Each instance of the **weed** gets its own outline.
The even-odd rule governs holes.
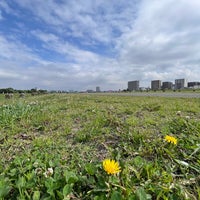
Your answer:
[[[97,200],[112,199],[130,200],[155,199],[187,199],[196,200],[200,198],[200,144],[199,139],[200,125],[200,108],[198,99],[183,99],[155,97],[134,97],[100,95],[96,94],[50,94],[42,96],[27,97],[23,100],[15,99],[5,102],[1,97],[0,116],[0,199],[4,200],[27,199],[39,200],[80,199],[93,199]]]

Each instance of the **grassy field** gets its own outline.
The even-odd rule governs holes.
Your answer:
[[[39,96],[31,96],[19,99],[16,95],[13,99],[5,100],[3,96],[0,97],[0,200],[21,200],[29,199],[38,200],[71,200],[85,199],[98,200],[121,200],[154,200],[159,199],[168,200],[196,200],[200,199],[200,99],[188,98],[141,97],[89,94],[48,94]],[[102,164],[106,159],[113,160],[106,166]]]

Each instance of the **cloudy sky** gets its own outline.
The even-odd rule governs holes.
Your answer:
[[[189,81],[200,81],[200,0],[180,0],[176,1],[172,0],[93,0],[0,0],[0,88],[11,87],[18,89],[25,89],[38,88],[52,90],[76,90],[80,91],[90,89],[95,90],[96,86],[100,86],[102,91],[111,89],[115,90],[127,88],[127,82],[133,80],[140,80],[140,86],[150,86],[150,81],[157,79],[174,82],[174,79],[181,78],[185,78]]]

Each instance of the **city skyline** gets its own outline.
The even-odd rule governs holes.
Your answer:
[[[184,78],[180,78],[182,79],[176,79],[173,81],[169,81],[155,80],[151,80],[150,85],[152,86],[148,87],[145,87],[140,85],[140,80],[136,80],[128,81],[128,85],[127,89],[130,91],[139,90],[142,88],[148,88],[153,90],[168,89],[180,89],[187,88],[192,87],[190,88],[196,87],[200,88],[200,81],[189,81]]]

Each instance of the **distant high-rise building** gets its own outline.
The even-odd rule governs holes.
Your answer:
[[[100,87],[98,85],[96,88],[96,92],[101,92]]]
[[[152,80],[151,83],[151,89],[153,90],[157,90],[161,89],[161,80]]]
[[[91,89],[89,89],[85,91],[88,93],[94,93],[95,91]]]
[[[162,85],[162,89],[172,89],[173,85],[173,83],[171,82],[163,82]]]
[[[199,88],[200,86],[200,82],[188,82],[188,87],[191,88]]]
[[[138,91],[139,89],[139,81],[137,80],[135,81],[129,81],[128,84],[128,90],[131,91]]]
[[[187,87],[187,81],[184,79],[176,79],[175,82],[175,89],[182,89],[186,87]]]

